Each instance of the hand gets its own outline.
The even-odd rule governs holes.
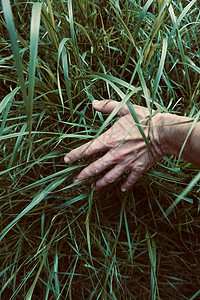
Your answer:
[[[130,172],[126,180],[122,185],[120,190],[124,192],[132,187],[133,184],[139,179],[140,175],[148,169],[164,155],[159,147],[157,127],[155,126],[158,119],[158,114],[152,117],[151,122],[148,117],[150,113],[148,109],[140,106],[134,105],[134,108],[141,123],[146,136],[148,138],[154,157],[150,154],[144,141],[129,111],[128,107],[125,105],[119,110],[118,115],[120,118],[111,128],[102,134],[92,142],[89,142],[73,150],[66,155],[65,160],[66,163],[72,163],[81,158],[88,157],[102,150],[107,150],[106,154],[86,167],[78,174],[74,180],[74,182],[95,176],[105,170],[109,167],[113,166],[113,168],[105,174],[102,178],[98,179],[95,185],[95,189],[99,190],[118,179],[127,169]],[[110,114],[120,102],[115,101],[93,101],[93,107],[100,112]]]

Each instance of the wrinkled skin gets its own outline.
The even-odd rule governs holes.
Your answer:
[[[140,106],[134,105],[134,108],[141,123],[146,136],[149,140],[154,157],[150,154],[144,141],[126,105],[124,105],[118,113],[120,119],[114,123],[112,127],[102,134],[91,143],[91,141],[69,152],[65,157],[65,163],[72,163],[81,158],[88,157],[102,150],[107,150],[106,154],[83,169],[76,177],[74,181],[78,181],[95,176],[108,168],[109,167],[114,167],[103,176],[95,182],[95,189],[99,190],[118,179],[126,170],[129,170],[129,174],[125,182],[122,184],[121,189],[123,192],[131,188],[135,182],[139,179],[140,175],[150,168],[156,161],[160,160],[163,154],[159,146],[157,128],[156,124],[158,124],[159,114],[153,116],[151,122],[148,117],[150,113],[148,109]],[[102,113],[110,114],[120,102],[112,101],[94,101],[93,106],[95,109]]]

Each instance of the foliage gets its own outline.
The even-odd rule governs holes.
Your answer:
[[[169,112],[198,118],[200,78],[199,33],[200,15],[197,1],[150,0],[146,1],[124,0],[117,1],[79,0],[14,1],[2,0],[0,19],[1,42],[0,53],[1,82],[0,167],[1,184],[0,191],[0,238],[1,242],[0,271],[0,299],[198,299],[200,282],[199,247],[199,196],[200,192],[199,171],[196,166],[175,157],[167,157],[145,173],[129,192],[124,194],[120,192],[119,186],[124,177],[100,192],[91,190],[91,181],[80,184],[73,183],[73,178],[82,167],[102,154],[97,154],[88,160],[80,161],[70,166],[64,165],[63,158],[68,151],[92,139],[107,126],[105,116],[93,110],[91,104],[94,99],[111,99],[122,101],[130,96],[133,103],[146,106],[160,112]]]

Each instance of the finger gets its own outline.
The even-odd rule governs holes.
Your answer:
[[[120,106],[120,102],[107,100],[108,101],[100,101],[94,100],[92,104],[95,109],[103,113],[105,113],[110,114],[119,104]],[[118,111],[117,116],[123,116],[129,113],[129,110],[127,106],[125,105],[123,105],[121,109]]]
[[[75,181],[79,180],[78,181],[86,179],[94,176],[100,173],[110,166],[114,163],[112,159],[111,153],[106,153],[104,156],[97,160],[93,162],[88,166],[83,169],[76,177],[74,180]]]
[[[99,190],[104,187],[112,183],[118,179],[124,172],[126,169],[127,168],[123,165],[120,165],[118,164],[111,170],[107,173],[100,179],[96,182],[95,187],[96,190]]]
[[[94,140],[83,145],[69,152],[64,158],[64,159],[66,163],[70,163],[74,162],[79,159],[90,156],[91,155],[99,152],[99,151],[107,149],[108,147],[104,141],[105,139],[105,133],[104,133]]]
[[[139,172],[137,169],[135,171],[131,171],[126,180],[121,187],[121,191],[124,192],[125,192],[129,189],[137,182],[141,175],[144,171],[142,173],[141,169]]]

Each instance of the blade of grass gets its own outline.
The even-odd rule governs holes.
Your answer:
[[[129,101],[131,100],[127,100],[126,103],[133,118],[142,136],[147,147],[149,152],[152,156],[154,159],[154,155],[152,151],[151,147],[147,138],[142,127],[142,125],[141,125],[134,108],[131,102]]]
[[[133,252],[131,242],[130,234],[128,224],[126,215],[126,211],[124,209],[124,219],[126,230],[127,237],[128,241],[129,249],[129,256],[132,263],[133,263]]]
[[[127,52],[123,66],[122,72],[121,73],[120,78],[122,78],[127,67],[129,59],[130,59],[134,45],[136,48],[136,41],[138,34],[139,30],[149,8],[153,1],[154,0],[148,0],[144,6],[141,12],[136,26],[134,31],[133,36],[131,40],[131,44],[129,46],[128,52]],[[130,2],[131,4],[133,3],[131,2]]]
[[[162,52],[159,65],[156,76],[154,88],[153,95],[153,99],[155,99],[157,91],[161,77],[164,69],[164,65],[167,51],[167,38],[165,38],[164,37],[163,42]]]
[[[51,239],[48,245],[44,250],[44,254],[42,260],[40,264],[40,266],[33,283],[32,284],[25,297],[25,300],[30,300],[32,299],[32,295],[34,290],[39,277],[46,260],[48,253],[48,252],[55,237],[57,230],[56,230],[51,238]]]
[[[190,1],[188,5],[184,8],[179,17],[177,20],[175,20],[173,27],[169,36],[169,41],[172,38],[175,33],[175,31],[179,28],[177,27],[181,24],[180,23],[188,12],[193,5],[195,4],[196,0],[191,0],[193,1]],[[172,5],[169,6],[172,8]]]
[[[90,219],[92,207],[92,202],[94,190],[94,188],[92,188],[89,198],[89,204],[87,213],[86,218],[86,232],[87,240],[88,248],[91,260],[92,261],[91,245],[90,238]]]
[[[57,50],[58,48],[58,38],[55,29],[54,25],[55,25],[53,21],[52,16],[51,9],[50,12],[50,17],[45,6],[43,4],[42,6],[42,19],[45,27],[48,33],[50,39],[52,43],[55,47]],[[48,1],[49,3],[49,0]]]
[[[153,1],[154,0],[148,0],[145,4],[140,14],[139,13],[139,17],[134,31],[133,36],[134,41],[136,41],[141,25],[143,21],[146,16],[148,10]]]
[[[50,184],[43,190],[37,195],[34,198],[31,203],[18,214],[18,216],[3,229],[0,235],[0,242],[5,236],[21,218],[31,210],[44,199],[45,199],[45,197],[62,183],[67,178],[63,177],[65,178],[59,178],[55,180],[54,181],[54,182]]]
[[[172,0],[166,0],[162,6],[162,7],[160,11],[155,23],[148,38],[146,44],[145,42],[144,51],[144,60],[143,58],[144,65],[148,56],[149,54],[150,56],[151,51],[150,49],[153,44],[153,41],[155,37],[158,33],[162,25],[167,11],[167,7],[171,1]]]
[[[41,13],[42,3],[34,3],[32,9],[31,23],[30,42],[30,56],[29,71],[28,92],[27,116],[29,127],[29,133],[31,134],[32,115],[33,109],[33,98],[35,82],[35,75],[37,59],[38,49],[39,34],[40,26],[40,19]]]
[[[62,106],[64,112],[64,102],[62,94],[61,86],[60,82],[59,67],[60,57],[62,54],[62,60],[64,72],[65,72],[64,75],[66,87],[69,103],[70,108],[70,112],[72,120],[73,120],[73,108],[71,94],[71,89],[68,74],[68,65],[67,60],[68,60],[66,52],[66,50],[65,49],[65,54],[63,58],[63,52],[65,48],[64,48],[66,43],[72,39],[68,38],[63,38],[59,45],[58,51],[57,62],[57,76],[58,88]],[[66,63],[65,61],[66,59]]]
[[[14,98],[16,94],[20,88],[18,87],[16,88],[6,96],[4,98],[1,102],[0,105],[0,115],[2,112],[2,120],[1,118],[2,123],[0,129],[0,137],[2,136],[6,122],[10,109],[12,102],[12,101]]]
[[[74,119],[73,114],[74,110],[73,112],[73,105],[71,93],[71,85],[69,80],[68,69],[68,60],[67,53],[65,48],[63,48],[62,51],[62,60],[64,75],[65,82],[67,93],[69,103],[70,111],[72,121],[72,123]]]
[[[52,32],[51,36],[52,35],[54,42],[57,47],[55,48],[58,48],[58,37],[56,31],[56,27],[55,23],[54,14],[50,0],[46,0],[48,7],[49,12],[51,20],[50,24],[51,24],[53,28]]]
[[[200,290],[198,290],[192,297],[187,300],[192,300],[196,299],[196,297],[200,294]]]
[[[13,18],[10,2],[10,0],[2,0],[2,5],[5,19],[7,27],[9,34],[10,40],[15,61],[16,68],[19,79],[19,81],[23,97],[25,103],[26,109],[28,112],[27,94],[24,77],[23,72],[22,62],[20,56],[19,48],[16,35],[16,31]]]
[[[78,65],[79,67],[80,72],[82,68],[81,66],[81,63],[79,51],[79,48],[77,44],[77,41],[74,28],[74,22],[73,13],[72,0],[69,0],[68,3],[69,19],[71,35],[74,49],[74,52],[77,62]]]
[[[178,204],[181,200],[185,200],[184,198],[191,190],[200,179],[200,171],[190,182],[180,195],[179,195],[169,207],[166,211],[166,214],[169,215],[172,211]]]
[[[190,78],[188,70],[186,63],[185,65],[187,59],[185,54],[184,51],[183,45],[180,33],[178,27],[179,23],[177,24],[178,21],[180,16],[176,22],[176,18],[172,5],[170,4],[169,8],[169,12],[173,23],[175,28],[177,31],[178,40],[178,44],[182,60],[182,61],[184,64],[184,68],[186,75],[187,80],[186,83],[188,86],[190,96],[191,98],[191,87]],[[172,36],[172,33],[169,37],[169,41]],[[177,25],[177,26],[174,25],[178,24]],[[192,3],[188,4],[189,5]]]
[[[149,257],[151,265],[151,298],[152,300],[156,300],[157,296],[156,296],[158,293],[158,299],[160,299],[159,294],[157,281],[156,272],[156,264],[157,266],[156,259],[156,245],[152,237],[149,236],[149,233],[147,227],[146,229],[146,234],[145,236],[147,240],[148,250]]]
[[[191,125],[188,132],[186,137],[183,143],[178,156],[177,164],[177,166],[179,162],[183,151],[186,144],[190,136],[190,135],[192,132],[195,126],[199,120],[200,115],[200,111],[199,111],[194,119],[194,120]]]

